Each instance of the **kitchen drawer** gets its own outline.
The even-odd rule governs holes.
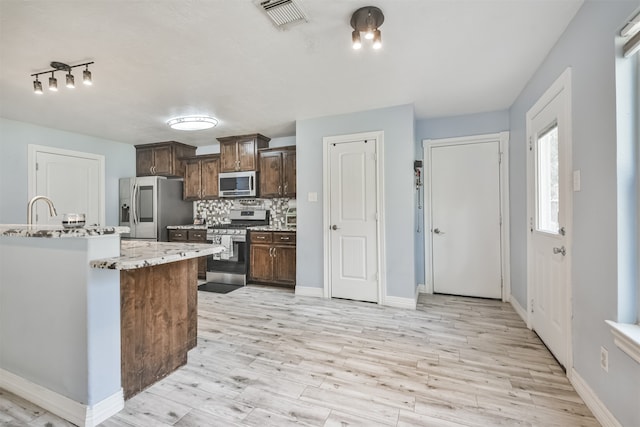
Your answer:
[[[188,239],[188,230],[178,229],[172,229],[168,230],[168,240],[171,241],[187,241]]]
[[[188,240],[194,242],[206,242],[207,230],[188,230]]]
[[[273,242],[283,244],[296,244],[296,233],[290,232],[273,232]]]
[[[270,232],[257,232],[251,231],[250,234],[250,242],[253,243],[268,243],[272,242],[272,233]]]

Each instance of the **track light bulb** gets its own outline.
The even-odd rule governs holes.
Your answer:
[[[375,49],[379,49],[382,47],[381,34],[380,30],[375,30],[373,39],[373,43],[372,47]]]
[[[49,78],[49,90],[52,91],[58,91],[57,83],[57,79],[55,78],[53,73],[52,72],[52,77]]]
[[[91,73],[88,69],[88,65],[87,68],[87,69],[83,71],[83,84],[88,85],[92,85],[92,78]]]
[[[42,83],[36,78],[36,79],[33,83],[34,89],[34,93],[40,95],[44,94],[43,93],[42,87]]]
[[[371,10],[369,10],[368,13],[366,20],[366,26],[365,39],[371,40],[374,36],[374,29],[375,23],[374,25],[374,20],[371,14]]]
[[[353,49],[360,49],[362,46],[360,34],[360,32],[356,30],[355,29],[352,33],[352,43]]]
[[[71,89],[75,88],[74,76],[69,72],[66,76],[66,87]]]

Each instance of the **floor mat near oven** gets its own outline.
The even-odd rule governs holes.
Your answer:
[[[203,291],[226,294],[244,286],[238,285],[220,283],[212,282],[208,282],[198,286],[198,290]]]

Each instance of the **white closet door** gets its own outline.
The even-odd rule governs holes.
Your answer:
[[[502,295],[500,201],[500,144],[497,140],[488,142],[435,146],[431,147],[430,164],[430,175],[432,210],[432,256],[434,293],[440,293],[500,299]]]
[[[86,213],[86,224],[104,224],[104,208],[103,204],[104,184],[102,165],[99,156],[91,155],[84,157],[82,153],[69,154],[60,152],[36,151],[35,156],[36,168],[35,195],[45,195],[53,201],[58,214],[56,218],[50,218],[48,209],[45,203],[36,202],[36,214],[33,221],[38,224],[47,224],[60,225],[62,213]]]

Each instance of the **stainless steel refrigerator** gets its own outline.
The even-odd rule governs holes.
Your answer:
[[[119,225],[130,227],[130,233],[121,235],[125,238],[164,241],[168,240],[167,226],[191,224],[193,220],[193,202],[183,200],[183,181],[156,176],[143,177],[121,178],[119,182]]]

